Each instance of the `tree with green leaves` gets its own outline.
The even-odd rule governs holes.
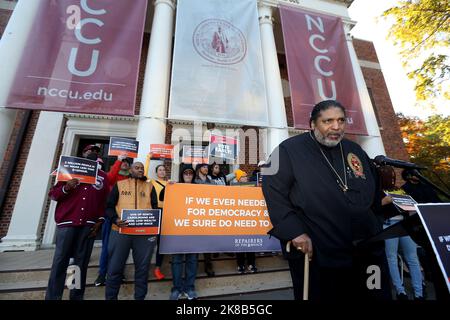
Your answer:
[[[407,117],[401,114],[398,114],[399,123],[406,149],[410,157],[410,161],[419,165],[425,166],[429,169],[422,172],[425,176],[445,190],[446,186],[450,186],[450,116],[444,117],[441,115],[435,115],[430,117],[425,121],[415,117]]]
[[[404,66],[415,70],[409,71],[408,76],[416,81],[415,89],[417,100],[425,100],[429,98],[442,97],[450,100],[450,58],[448,53],[450,45],[450,0],[399,0],[399,5],[385,11],[383,15],[394,19],[394,23],[390,30],[389,35],[402,49],[401,54]],[[413,68],[414,62],[425,56],[424,60],[419,68]]]

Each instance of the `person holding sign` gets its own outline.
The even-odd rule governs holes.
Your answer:
[[[246,270],[250,273],[255,273],[257,272],[257,268],[255,263],[256,259],[256,257],[255,252],[238,252],[237,254],[236,252],[237,264],[237,271],[239,274],[243,274]],[[236,179],[238,183],[244,183],[249,181],[248,176],[246,172],[242,170],[238,170],[238,172],[236,176]],[[246,261],[247,263],[247,269],[245,266]]]
[[[62,299],[67,268],[71,257],[74,257],[74,264],[80,268],[81,274],[81,281],[80,288],[70,290],[70,300],[82,300],[84,296],[87,270],[96,235],[99,230],[104,219],[105,206],[106,200],[109,190],[109,185],[106,173],[98,169],[96,184],[80,184],[78,179],[72,179],[66,182],[59,181],[49,192],[49,197],[57,203],[55,214],[55,219],[57,227],[56,232],[56,246],[51,270],[45,298],[47,300],[58,300]],[[88,145],[83,150],[82,157],[91,160],[97,160],[100,147],[93,145]]]
[[[207,163],[200,163],[195,166],[195,177],[194,182],[197,184],[213,184],[213,181],[208,174],[209,168],[209,167]],[[215,273],[212,262],[212,254],[210,253],[203,253],[204,259],[204,270],[208,277],[212,277],[215,276]]]
[[[165,188],[167,184],[166,177],[166,171],[164,165],[158,165],[156,168],[156,172],[157,178],[151,180],[153,187],[151,195],[152,201],[152,206],[161,210],[161,215],[162,212],[164,201]],[[157,245],[158,247],[156,253],[156,259],[155,266],[154,275],[157,280],[161,280],[165,278],[165,275],[161,272],[161,268],[163,261],[164,255],[159,254],[159,241],[160,237],[158,235]]]
[[[228,185],[231,180],[235,178],[235,173],[231,173],[227,175],[224,174],[221,170],[220,165],[215,162],[213,162],[209,167],[209,172],[208,170],[209,176],[207,177],[209,177],[213,184],[220,185]]]
[[[378,215],[381,204],[377,173],[372,162],[360,146],[344,137],[346,122],[345,108],[338,102],[333,100],[326,100],[315,105],[312,110],[310,120],[311,131],[290,138],[282,142],[272,153],[269,160],[270,167],[262,168],[263,180],[262,187],[273,228],[268,233],[280,240],[284,256],[288,259],[294,290],[295,299],[303,299],[303,293],[305,257],[310,260],[309,287],[309,299],[317,301],[338,300],[351,301],[365,299],[391,299],[390,286],[387,274],[387,265],[383,241],[363,248],[356,245],[361,240],[367,239],[382,231],[382,218]],[[370,266],[377,266],[373,278],[367,273]]]
[[[99,273],[97,278],[94,282],[94,286],[101,286],[105,285],[108,260],[108,247],[109,237],[111,229],[111,222],[108,217],[105,217],[105,221],[102,227],[102,248],[100,257],[99,262]],[[121,181],[127,179],[129,175],[130,162],[127,158],[127,154],[124,153],[119,155],[113,166],[107,174],[108,179],[111,189],[115,185],[117,181]]]
[[[169,299],[172,300],[177,300],[185,296],[190,300],[197,299],[197,294],[195,290],[195,282],[198,264],[198,253],[190,253],[188,254],[172,254],[172,265],[173,287]],[[179,183],[195,183],[194,178],[194,170],[191,164],[183,164],[180,173]],[[183,260],[184,262],[184,280],[183,277]]]
[[[419,255],[419,259],[421,262],[425,272],[425,276],[430,279],[433,283],[437,300],[445,299],[449,300],[449,292],[446,284],[443,280],[440,274],[441,273],[439,264],[430,242],[426,241],[422,243],[418,251]],[[421,181],[414,173],[414,169],[404,169],[401,174],[402,178],[406,183],[401,186],[402,189],[416,201],[420,204],[423,203],[439,203],[443,202],[433,188]]]
[[[165,187],[167,183],[166,178],[166,173],[164,165],[156,165],[156,173],[157,179],[149,179],[153,186],[152,195],[152,205],[161,209],[161,215],[162,213],[163,203],[164,199]],[[157,280],[161,280],[165,278],[165,275],[161,272],[161,268],[163,261],[164,256],[159,253],[159,235],[157,241],[157,248],[154,275]],[[145,169],[145,176],[149,176],[148,172],[150,165],[151,160],[155,157],[153,153],[149,153],[146,157]]]
[[[152,209],[151,200],[151,194],[153,187],[144,175],[144,165],[140,162],[134,162],[130,169],[130,178],[120,181],[114,186],[108,198],[106,212],[108,216],[113,224],[109,240],[108,253],[109,253],[106,283],[105,296],[106,300],[117,300],[122,280],[122,276],[129,253],[131,249],[135,268],[135,289],[134,298],[137,300],[143,300],[147,294],[148,288],[148,276],[151,256],[156,242],[156,237],[147,235],[138,235],[120,234],[119,229],[128,227],[127,221],[123,221],[119,215],[125,209]]]
[[[417,245],[410,236],[402,236],[404,237],[393,238],[385,240],[385,248],[391,279],[396,291],[397,296],[397,300],[409,300],[408,296],[406,293],[404,285],[400,276],[398,262],[399,247],[400,247],[410,272],[412,285],[414,292],[414,300],[423,300],[423,288],[422,283],[423,279],[417,254]],[[381,186],[386,193],[399,194],[405,194],[405,192],[396,186],[396,175],[394,169],[390,166],[383,166],[379,168],[381,180]],[[384,216],[388,217],[384,223],[384,228],[387,228],[394,224],[399,223],[403,218],[398,209],[394,206],[392,197],[386,194],[382,199],[382,208]]]

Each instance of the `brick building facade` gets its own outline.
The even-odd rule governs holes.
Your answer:
[[[353,43],[377,117],[386,152],[389,157],[406,160],[408,157],[401,136],[399,127],[376,54],[374,47],[370,42],[354,39]],[[13,166],[13,172],[7,188],[7,193],[0,214],[0,239],[7,234],[16,201],[17,194],[23,177],[24,169],[40,113],[39,111],[18,111],[4,158],[0,168],[0,186],[4,185],[7,172],[11,165],[15,146],[20,146],[17,159]],[[262,159],[248,159],[249,156],[259,155],[260,136],[258,127],[240,127],[245,130],[254,129],[256,133],[256,141],[241,141],[241,150],[246,156],[246,162],[239,167],[250,174],[256,167],[255,163]],[[139,115],[141,102],[147,53],[150,39],[150,34],[145,32],[143,42],[135,114]],[[299,132],[292,128],[293,124],[291,105],[289,94],[285,93],[286,116],[291,136]],[[286,64],[284,54],[279,53],[278,57],[281,76],[285,88],[288,81]],[[59,146],[53,167],[57,167],[57,160],[63,149],[63,137],[66,131],[69,117],[65,116],[62,133],[59,137]],[[47,223],[47,218],[50,208],[50,199],[47,200],[40,227],[40,240],[42,240]],[[12,11],[0,9],[0,36],[3,32]],[[172,129],[180,123],[167,122],[165,137],[165,143],[172,143]],[[165,162],[169,175],[173,168],[170,163]],[[208,129],[214,128],[215,124],[207,124]],[[134,125],[131,120],[130,126]],[[23,134],[19,135],[22,129]]]

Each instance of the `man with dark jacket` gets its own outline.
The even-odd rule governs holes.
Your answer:
[[[288,260],[296,299],[303,299],[303,269],[306,253],[311,261],[309,299],[314,300],[347,300],[371,298],[390,299],[390,285],[387,276],[387,267],[383,241],[363,250],[354,245],[360,240],[368,238],[382,230],[382,219],[374,215],[382,203],[378,195],[377,176],[369,158],[359,145],[343,138],[346,120],[345,108],[338,101],[326,100],[316,105],[312,110],[310,122],[312,131],[284,140],[272,154],[270,164],[272,168],[278,163],[278,171],[270,175],[267,169],[263,168],[263,190],[273,228],[269,233],[280,239],[283,252]],[[367,286],[369,276],[368,271],[370,266],[377,266],[381,272],[377,272],[374,290]],[[278,152],[278,161],[273,160]],[[290,245],[290,251],[285,250]]]
[[[135,162],[130,169],[130,175],[129,179],[119,181],[112,190],[108,198],[106,212],[112,223],[112,228],[109,241],[108,250],[108,263],[105,296],[106,300],[117,300],[120,288],[124,268],[131,248],[135,267],[135,291],[134,298],[137,300],[143,300],[147,294],[148,288],[148,276],[151,258],[156,242],[156,237],[147,235],[131,235],[119,233],[119,228],[127,227],[128,223],[119,217],[123,209],[152,209],[151,199],[151,195],[153,187],[144,175],[144,165],[140,162]]]
[[[414,174],[414,170],[410,169],[404,169],[401,174],[403,179],[405,180],[405,184],[403,184],[401,188],[416,201],[419,203],[438,203],[443,202],[438,196],[434,190],[430,187],[421,182]]]
[[[93,246],[96,235],[104,219],[105,206],[106,200],[109,190],[108,180],[105,172],[98,170],[97,181],[95,185],[84,184],[80,184],[78,179],[73,179],[66,182],[59,182],[49,191],[49,197],[53,200],[58,202],[55,214],[55,220],[57,225],[56,236],[56,246],[52,266],[45,298],[47,300],[58,300],[62,299],[67,268],[71,257],[74,257],[74,265],[79,267],[80,273],[80,288],[70,289],[70,300],[82,300],[84,296],[87,269]],[[89,145],[83,149],[83,157],[92,160],[97,160],[100,147],[93,145]]]

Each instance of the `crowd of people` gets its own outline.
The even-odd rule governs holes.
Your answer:
[[[398,266],[399,248],[407,264],[412,283],[414,299],[424,300],[424,280],[417,252],[418,246],[410,236],[392,238],[360,246],[361,241],[372,237],[409,215],[395,207],[389,193],[409,194],[418,202],[441,202],[433,190],[419,181],[411,170],[404,170],[401,175],[406,182],[399,188],[396,184],[396,174],[391,166],[377,166],[357,143],[344,138],[346,123],[345,107],[333,99],[319,102],[312,110],[310,121],[311,130],[286,140],[277,147],[267,162],[260,162],[257,169],[250,175],[239,169],[227,175],[222,172],[219,164],[182,164],[177,183],[215,185],[244,184],[251,181],[262,188],[273,227],[268,233],[280,240],[283,256],[288,260],[294,291],[294,299],[303,299],[305,258],[310,261],[309,298],[316,301],[329,300],[367,299],[390,300],[392,283],[398,300],[409,300]],[[134,266],[135,300],[144,299],[147,293],[150,262],[154,251],[157,257],[153,275],[158,281],[166,278],[161,269],[164,258],[159,252],[159,236],[121,234],[118,229],[128,224],[118,216],[123,208],[144,209],[153,208],[162,210],[166,185],[174,181],[168,181],[164,165],[156,166],[155,179],[148,179],[149,156],[147,163],[133,162],[121,154],[108,173],[99,170],[96,185],[80,184],[77,179],[57,183],[49,192],[51,199],[57,201],[55,217],[57,225],[55,253],[45,299],[62,299],[66,272],[71,257],[81,271],[81,287],[71,290],[70,299],[83,299],[88,265],[96,235],[102,229],[102,249],[96,286],[105,285],[105,299],[116,300],[124,277],[125,265],[131,250]],[[172,287],[169,299],[198,299],[195,287],[199,257],[199,253],[171,254]],[[257,272],[255,252],[236,253],[236,269],[239,274]],[[374,265],[380,269],[379,286],[374,289],[367,286],[367,268]],[[210,277],[215,276],[213,260],[214,253],[203,253],[205,274]],[[83,150],[83,157],[93,160],[99,159],[100,147],[88,144]],[[273,165],[278,167],[275,173],[265,174],[265,170]]]
[[[95,287],[105,286],[105,300],[117,300],[120,288],[125,279],[124,270],[130,251],[133,258],[134,269],[135,300],[141,300],[145,298],[148,288],[148,279],[151,259],[154,251],[156,256],[155,268],[153,272],[155,279],[160,280],[166,278],[161,269],[165,256],[159,253],[159,236],[121,234],[118,229],[129,226],[127,222],[120,219],[121,209],[160,209],[162,214],[166,184],[174,182],[167,179],[165,165],[157,165],[155,172],[156,179],[147,178],[150,155],[145,165],[140,162],[132,162],[125,154],[119,155],[108,173],[100,170],[103,160],[99,157],[100,147],[88,144],[83,150],[82,157],[97,161],[99,166],[97,182],[95,185],[81,184],[77,178],[64,182],[59,182],[48,192],[51,199],[57,202],[55,218],[57,225],[56,248],[45,299],[52,300],[62,299],[67,269],[70,263],[79,266],[81,273],[81,288],[70,290],[70,299],[83,300],[86,281],[87,268],[97,233],[101,230],[102,249],[100,256],[98,276],[94,282]],[[198,253],[171,255],[171,268],[173,285],[169,299],[174,300],[185,298],[190,300],[197,299],[194,283],[197,275]],[[178,183],[187,183],[221,185],[230,185],[231,180],[238,183],[248,181],[246,172],[239,169],[227,175],[223,174],[219,164],[207,164],[201,163],[194,166],[190,164],[182,164]],[[219,254],[204,253],[204,270],[208,277],[216,276],[211,257]],[[245,263],[245,255],[237,254],[237,273],[244,273]],[[256,273],[255,254],[251,252],[248,256],[248,272]]]

